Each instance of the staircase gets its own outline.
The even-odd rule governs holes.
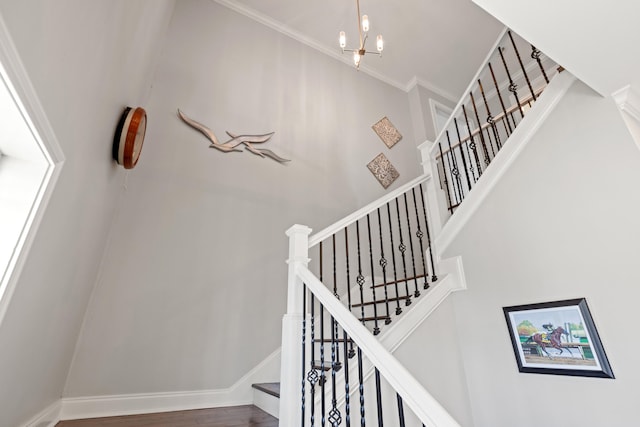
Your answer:
[[[557,83],[545,102],[538,103],[547,84],[557,73],[555,64],[541,60],[542,54],[532,46],[531,61],[525,66],[519,52],[526,43],[506,29],[490,53],[435,143],[428,142],[420,146],[425,174],[310,237],[311,230],[304,226],[294,226],[286,232],[290,239],[288,311],[284,317],[281,374],[282,397],[279,410],[281,426],[313,425],[318,421],[339,425],[347,418],[360,418],[360,422],[386,422],[390,425],[459,426],[456,421],[407,371],[391,354],[451,292],[466,288],[461,259],[440,259],[445,247],[483,197],[564,92],[572,80],[570,76]],[[493,65],[498,57],[504,67],[501,74]],[[492,90],[482,83],[488,79],[494,83]],[[359,385],[352,387],[354,377]],[[371,409],[365,411],[365,401]],[[482,98],[483,109],[477,102]]]

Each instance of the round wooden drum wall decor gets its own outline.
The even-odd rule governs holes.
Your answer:
[[[126,169],[131,169],[136,166],[140,155],[145,136],[147,121],[146,111],[140,107],[134,108],[126,107],[118,123],[114,137],[113,144],[112,155],[114,160]]]

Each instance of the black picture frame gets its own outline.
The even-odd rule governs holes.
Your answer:
[[[531,373],[608,378],[615,378],[588,307],[585,298],[574,299],[506,307],[503,308],[519,371],[525,373]]]

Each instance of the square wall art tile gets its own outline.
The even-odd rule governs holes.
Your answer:
[[[382,152],[372,160],[372,161],[368,163],[367,167],[384,188],[386,189],[399,177],[399,173]]]
[[[402,136],[398,130],[394,126],[389,119],[385,116],[371,127],[375,132],[385,144],[389,148],[393,147],[397,143],[402,139]]]

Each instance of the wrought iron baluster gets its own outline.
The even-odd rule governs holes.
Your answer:
[[[523,63],[517,47],[513,37],[511,31],[507,31],[507,33],[510,39],[520,66],[523,73],[528,86],[529,87],[532,98],[534,101],[537,99],[526,70],[526,68]]]
[[[503,123],[505,127],[505,130],[508,137],[512,133],[513,129],[511,126],[507,112],[498,83],[497,82],[493,68],[490,61],[488,65],[490,71],[499,100],[503,111],[504,117]],[[514,126],[515,128],[515,123]]]
[[[454,116],[454,123],[458,139],[459,145],[459,149],[463,164],[463,168],[464,168],[468,191],[470,191],[472,187],[471,181],[469,177],[469,172],[471,172],[474,183],[476,180],[475,175],[473,171],[473,167],[471,165],[471,159],[469,156],[469,165],[472,167],[468,168],[463,149],[463,142],[460,133],[458,123],[456,118]]]
[[[417,273],[415,265],[415,261],[414,250],[412,239],[411,223],[409,214],[407,198],[407,194],[406,192],[402,195],[404,196],[405,210],[407,220],[407,224],[409,240],[409,246],[411,253],[411,258],[413,274],[413,278],[415,287],[414,295],[416,298],[420,296],[420,292],[418,286],[417,277]]]
[[[332,234],[332,247],[333,269],[333,286],[334,296],[338,299],[340,299],[337,289],[337,281],[336,260],[336,234]]]
[[[376,397],[377,404],[378,424],[379,427],[383,427],[383,413],[382,402],[381,385],[380,374],[378,369],[376,366],[374,373],[375,372]]]
[[[535,59],[537,62],[543,76],[547,85],[549,82],[549,80],[547,75],[542,64],[542,62],[540,58],[541,54],[541,51],[537,49],[534,45],[531,45],[532,50],[531,54],[531,58]]]
[[[377,214],[379,230],[380,254],[381,257],[379,263],[382,269],[383,277],[383,283],[385,302],[386,315],[385,324],[387,325],[391,323],[389,308],[389,303],[387,285],[387,278],[386,271],[387,261],[384,254],[384,247],[382,235],[382,224],[380,212],[380,208],[377,208]]]
[[[482,166],[478,154],[477,149],[477,145],[475,141],[468,117],[466,109],[463,103],[462,108],[465,119],[466,126],[469,133],[470,142],[469,146],[474,154],[475,163],[478,170],[478,179],[482,175],[483,169],[482,171]],[[481,135],[481,129],[480,132]]]
[[[406,264],[405,254],[406,250],[406,246],[403,239],[402,224],[399,207],[398,196],[395,200],[399,231],[400,241],[398,248],[401,254],[404,275],[403,277],[405,285],[405,294],[406,298],[405,302],[405,306],[409,306],[411,303],[411,298],[408,285],[408,278]]]
[[[460,174],[455,157],[453,153],[452,147],[450,139],[449,133],[450,132],[446,131],[446,135],[448,143],[449,149],[447,158],[450,168],[453,179],[454,194],[456,195],[456,205],[460,204],[464,198],[461,179]]]
[[[428,269],[426,264],[424,247],[423,242],[423,238],[424,234],[422,231],[419,218],[416,196],[414,187],[412,190],[413,202],[414,206],[417,225],[416,237],[417,237],[419,241],[421,257],[423,269],[424,277],[423,289],[428,289],[429,287],[428,279],[429,277]]]
[[[482,148],[483,146],[484,160],[485,166],[489,165],[490,161],[489,153],[487,147],[487,146],[482,129],[482,125],[479,116],[478,110],[476,104],[475,99],[472,92],[469,93],[471,99],[479,132]],[[491,148],[493,154],[495,157],[495,153],[493,153],[493,148],[489,140],[489,145]]]
[[[452,214],[453,212],[453,207],[448,181],[446,177],[446,171],[444,163],[444,157],[442,149],[441,143],[438,143],[440,155],[440,157],[442,165],[442,169],[444,180],[444,185],[446,192],[448,204],[448,209]]]
[[[348,306],[350,312],[352,309],[351,289],[350,278],[350,268],[349,253],[348,236],[347,227],[344,228],[345,240],[346,267],[347,296],[348,298]],[[353,348],[353,343],[351,343],[348,353],[346,347],[344,352],[345,358],[345,366],[347,363],[347,357],[352,357],[356,354]]]
[[[397,393],[396,392],[398,408],[399,422],[399,427],[405,427],[405,418],[404,413],[403,402],[401,396]]]
[[[497,128],[495,124],[495,120],[490,110],[488,102],[483,87],[482,83],[480,79],[478,79],[479,90],[480,90],[485,106],[488,115],[486,121],[490,126],[492,130],[497,149],[496,152],[501,149],[501,142],[499,134]]]
[[[518,87],[513,80],[509,69],[506,62],[503,52],[504,48],[498,47],[498,51],[499,53],[508,78],[510,83],[509,87],[509,91],[512,92],[519,110],[522,119],[524,116],[524,112],[522,109],[521,102],[519,99],[517,91]]]
[[[373,334],[376,335],[380,333],[380,329],[378,325],[378,321],[377,304],[374,302],[378,299],[376,298],[375,283],[375,274],[373,258],[373,252],[371,232],[370,221],[370,216],[371,215],[367,214],[367,226],[369,247],[370,263],[371,278],[372,286],[371,285],[373,299],[374,303],[373,302],[374,318],[373,317],[374,323]]]
[[[324,342],[325,342],[324,331],[324,307],[321,302],[319,306],[320,314],[320,362],[319,366],[320,372],[321,400],[321,426],[324,427],[326,422],[326,409],[325,398],[326,394],[325,389],[326,380],[325,367]]]
[[[398,280],[396,267],[395,246],[393,236],[393,230],[391,217],[390,206],[390,201],[386,205],[389,224],[390,238],[392,258],[393,274],[396,299],[396,309],[395,314],[398,315],[402,313],[402,310],[400,306],[400,297],[398,285]]]
[[[332,328],[331,341],[331,389],[332,393],[331,408],[328,419],[333,427],[337,427],[341,422],[341,414],[337,407],[336,373],[339,368],[338,351],[337,340],[337,323],[332,315],[331,317],[331,324]]]
[[[303,284],[303,293],[302,312],[303,316],[302,321],[302,370],[301,393],[301,426],[305,426],[305,401],[306,365],[306,359],[305,361],[306,353],[306,316],[307,310],[306,306],[307,298],[307,291],[306,284]]]
[[[319,378],[317,370],[315,366],[315,297],[313,293],[311,293],[311,299],[310,303],[311,309],[310,317],[311,341],[310,370],[307,376],[307,379],[310,384],[310,423],[311,427],[314,427],[315,423],[315,384],[318,382]]]
[[[361,427],[365,427],[365,408],[364,385],[363,373],[362,358],[362,352],[359,346],[357,352],[358,369],[359,389],[360,410],[361,420]]]
[[[360,318],[363,323],[365,316],[364,307],[364,303],[363,286],[365,282],[364,276],[362,275],[361,254],[360,237],[359,224],[359,220],[357,220],[356,223],[357,248],[358,266],[358,275],[356,281],[359,287],[360,296],[360,300],[361,316]]]
[[[429,255],[432,268],[432,282],[437,281],[436,268],[434,261],[432,243],[430,235],[429,227],[429,223],[426,211],[426,206],[424,196],[424,191],[421,183],[419,185],[422,204],[423,213],[425,222],[425,228],[427,235],[427,240],[429,251]]]
[[[345,426],[350,427],[350,395],[349,372],[349,362],[348,357],[344,357],[344,370],[345,392]],[[349,341],[351,345],[349,352],[354,352],[352,340],[350,340],[347,334],[343,328],[343,350],[346,355],[348,351],[348,345],[347,341]]]

